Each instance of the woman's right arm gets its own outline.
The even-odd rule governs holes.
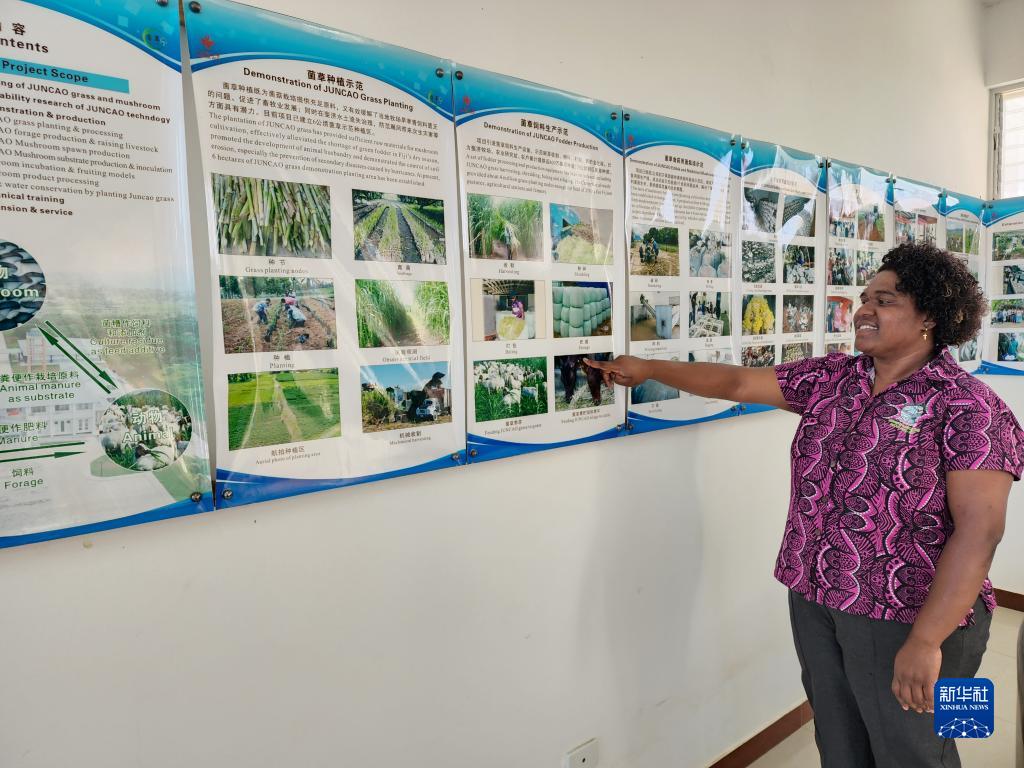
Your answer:
[[[606,383],[630,387],[636,386],[649,379],[701,397],[718,398],[738,402],[757,403],[790,410],[779,385],[774,368],[752,368],[726,364],[681,362],[643,359],[631,356],[620,356],[611,361],[585,360],[586,364],[601,371]]]

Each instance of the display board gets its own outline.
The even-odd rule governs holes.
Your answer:
[[[197,110],[214,293],[214,400],[216,411],[218,506],[245,503],[455,465],[464,461],[465,438],[460,271],[450,70],[446,61],[223,0],[207,0],[185,9]]]
[[[212,507],[198,353],[195,302],[188,227],[177,8],[148,3],[127,14],[113,8],[54,0],[5,3],[0,14],[0,34],[6,41],[0,61],[0,338],[0,474],[0,547],[20,544],[201,511]]]
[[[852,299],[853,310],[857,308],[860,293],[880,267],[883,255],[893,246],[893,211],[891,183],[887,174],[869,168],[830,160],[828,165],[827,296]],[[854,353],[854,331],[851,323],[847,331],[829,333],[825,343],[825,352]]]
[[[584,357],[606,360],[625,351],[622,122],[617,106],[458,64],[454,80],[466,297],[468,446],[471,461],[480,461],[621,435],[625,421],[624,388],[605,386],[599,372],[584,365]]]
[[[994,201],[987,204],[983,216],[985,244],[988,250],[988,293],[990,307],[983,353],[984,362],[979,371],[983,373],[1024,374],[1024,196]]]
[[[985,204],[982,199],[947,191],[943,194],[942,211],[944,222],[944,248],[958,256],[978,280],[983,290],[988,293],[988,271],[985,267],[987,248],[982,235],[982,216]],[[989,321],[986,316],[982,329],[976,338],[950,351],[960,364],[970,371],[977,370],[981,362],[983,347],[982,341],[985,336],[984,325]]]
[[[852,322],[852,299],[847,295],[825,294],[825,162],[821,157],[759,140],[744,140],[740,228],[740,305],[738,314],[741,337],[740,360],[743,365],[767,367],[819,355],[823,353],[823,332],[832,335],[849,333]]]
[[[894,245],[910,243],[925,244],[944,248],[946,234],[942,211],[942,191],[937,187],[895,176],[892,183],[892,193],[894,212]]]
[[[648,359],[732,363],[738,360],[734,331],[739,304],[735,289],[740,153],[738,136],[652,114],[631,110],[625,127],[629,280],[630,353]],[[632,389],[628,414],[631,431],[638,433],[734,415],[739,407],[731,402],[694,396],[651,380]]]

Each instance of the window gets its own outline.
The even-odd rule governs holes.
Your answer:
[[[1006,198],[1024,195],[1024,86],[995,93],[994,118],[994,180],[993,187],[995,198]]]

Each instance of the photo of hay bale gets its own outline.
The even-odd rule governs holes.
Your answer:
[[[782,225],[779,231],[782,237],[813,237],[815,233],[815,199],[803,196],[786,195],[784,199],[782,221]]]
[[[776,227],[779,202],[779,192],[747,187],[743,191],[742,214],[742,228],[749,231],[765,233],[776,233]]]
[[[605,362],[611,358],[611,353],[595,353],[587,355],[574,355],[554,356],[555,384],[555,411],[573,410],[614,404],[614,388],[606,385],[601,374],[597,369],[589,367],[582,361],[586,358]]]
[[[639,292],[635,291],[630,293],[630,337],[632,341],[647,341],[665,339],[678,339],[680,335],[681,309],[679,292]]]
[[[794,362],[808,358],[813,357],[813,343],[809,342],[800,342],[796,343],[782,344],[782,363]]]
[[[451,423],[452,395],[448,380],[449,366],[447,362],[429,362],[431,363],[391,364],[360,367],[362,423],[362,432],[375,432],[405,428],[411,426]]]
[[[613,218],[613,211],[551,203],[549,207],[553,261],[559,263],[602,265],[612,265],[614,255],[612,246]]]
[[[993,233],[992,250],[992,260],[1003,260],[1024,258],[1024,230],[1015,230]],[[977,254],[977,248],[968,252]]]
[[[314,278],[254,277],[219,276],[225,354],[335,349],[337,342],[334,285],[332,281]]]
[[[775,348],[774,344],[769,344],[765,345],[755,345],[743,347],[741,351],[741,364],[746,367],[771,367],[775,365]]]
[[[765,242],[749,240],[744,240],[742,244],[742,278],[745,283],[776,283],[776,267],[775,244],[771,242]]]
[[[676,227],[653,227],[645,228],[633,227],[631,234],[630,257],[630,275],[679,276],[679,233]]]
[[[745,294],[742,300],[742,329],[743,335],[765,335],[775,333],[776,296],[768,294]]]
[[[680,390],[650,379],[630,389],[630,402],[634,405],[680,399]],[[679,355],[675,353],[660,353],[641,356],[645,359],[674,361],[679,362]]]
[[[121,467],[134,471],[154,471],[170,466],[180,458],[187,448],[192,436],[192,420],[187,408],[177,398],[161,390],[147,389],[132,392],[117,398],[100,417],[97,423],[99,439],[107,457]]]
[[[482,258],[517,261],[543,261],[542,241],[543,237],[542,204],[536,201],[477,194],[467,194],[469,236],[469,249],[471,258]]]
[[[726,278],[731,275],[731,261],[728,250],[731,244],[731,234],[719,232],[691,229],[689,233],[689,273],[691,277]]]
[[[688,337],[693,338],[700,338],[726,336],[731,334],[730,292],[715,292],[701,291],[689,293],[690,309],[688,319]]]
[[[474,398],[476,423],[548,413],[547,386],[547,359],[543,357],[527,358],[490,360],[474,362]]]
[[[7,331],[18,327],[31,320],[42,306],[46,293],[46,281],[39,264],[29,253],[14,243],[0,240],[0,331]]]
[[[878,205],[870,205],[861,208],[857,213],[857,239],[875,242],[885,242],[885,218]]]
[[[332,239],[330,190],[327,186],[213,173],[212,178],[212,195],[218,253],[229,255],[274,256],[309,258],[332,258],[331,243]]]
[[[545,281],[498,280],[475,278],[470,281],[472,308],[472,340],[477,341],[510,341],[534,339],[545,335],[543,324],[544,318],[543,310],[539,303],[546,285]]]
[[[783,333],[804,333],[813,331],[814,309],[814,297],[810,295],[784,295],[783,300]]]
[[[408,346],[439,346],[448,344],[450,336],[450,315],[448,285],[441,281],[413,281],[355,280],[358,341],[360,348]]]
[[[356,260],[436,264],[446,264],[444,206],[442,200],[389,193],[353,189],[352,194],[354,250]]]
[[[607,336],[612,334],[612,321],[611,285],[606,282],[553,281],[552,286],[553,336],[557,338]]]
[[[828,274],[828,284],[838,286],[854,286],[854,273],[855,259],[852,249],[843,247],[835,248],[829,249]]]
[[[341,433],[340,418],[338,368],[228,374],[228,449],[233,451],[249,448],[339,437]]]
[[[790,284],[814,284],[815,271],[814,246],[787,245],[783,255],[783,268],[784,282]]]

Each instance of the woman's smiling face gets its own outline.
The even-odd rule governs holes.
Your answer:
[[[890,270],[882,270],[875,275],[861,294],[861,305],[854,314],[855,344],[857,350],[873,357],[886,357],[905,354],[919,347],[930,349],[933,345],[931,339],[922,339],[922,331],[935,325],[917,308],[912,296],[897,290],[897,274]]]

